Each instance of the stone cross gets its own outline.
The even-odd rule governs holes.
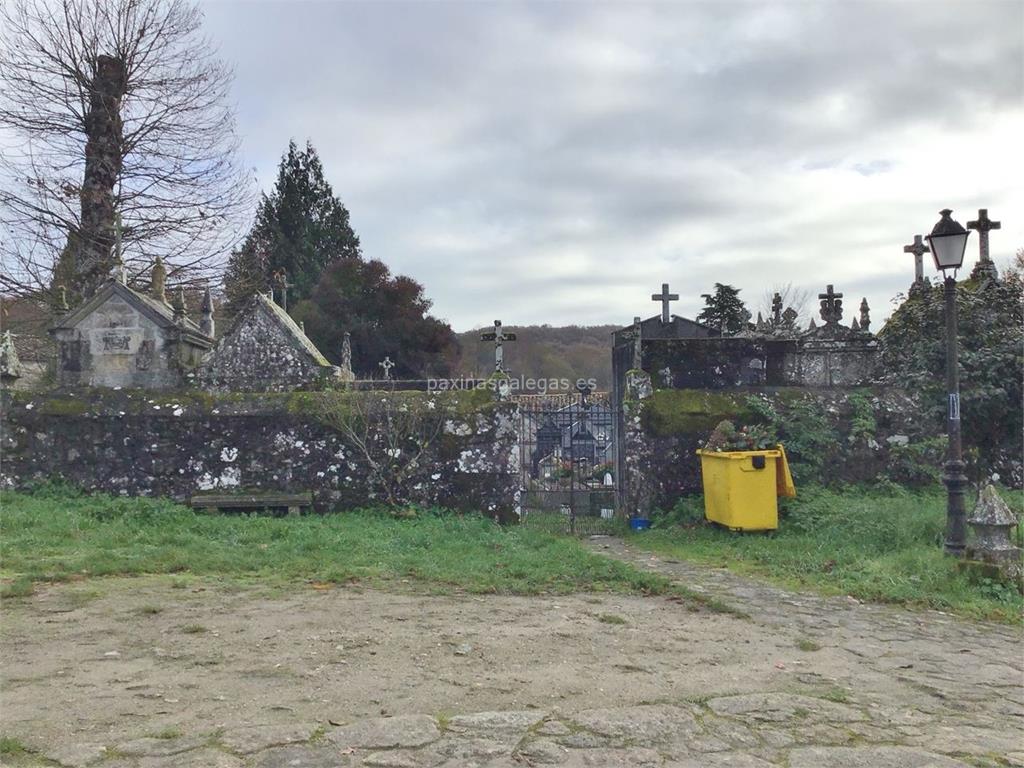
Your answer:
[[[122,221],[120,213],[117,213],[115,217],[114,233],[115,237],[114,250],[114,256],[112,272],[112,277],[122,284],[126,284],[127,278],[126,271],[122,255]]]
[[[283,269],[277,269],[272,276],[272,293],[275,286],[280,299],[279,304],[286,313],[288,309],[288,288],[293,287],[294,284],[289,283],[287,279],[287,272]]]
[[[843,294],[834,292],[833,285],[829,284],[825,293],[819,294],[820,304],[820,315],[827,325],[835,325],[841,320],[843,312],[842,305]]]
[[[352,358],[351,337],[351,333],[347,331],[344,333],[341,352],[341,364],[340,366],[343,372],[350,373],[352,372]]]
[[[670,310],[669,308],[670,302],[679,299],[679,295],[669,293],[669,283],[663,283],[661,294],[652,294],[652,301],[660,301],[662,305],[661,320],[664,325],[670,323]]]
[[[923,255],[930,252],[929,247],[923,243],[923,239],[922,235],[915,235],[913,243],[903,247],[903,251],[914,255],[915,259],[915,274],[914,285],[924,283],[923,262]]]
[[[772,303],[772,323],[774,327],[780,327],[782,323],[783,300],[780,293],[775,292],[773,296]]]
[[[966,229],[979,231],[980,262],[990,262],[988,231],[995,230],[1001,229],[1001,222],[997,221],[993,221],[988,218],[987,209],[979,209],[977,220],[967,222]]]
[[[494,347],[495,363],[494,370],[499,373],[504,371],[503,364],[503,342],[508,341],[516,341],[516,333],[505,333],[502,328],[502,322],[499,320],[494,320],[494,332],[486,332],[481,335],[481,341],[494,341]]]
[[[391,380],[391,376],[390,371],[396,364],[392,361],[391,361],[389,356],[386,356],[384,360],[378,364],[384,371],[384,380]]]
[[[213,338],[215,336],[214,305],[210,289],[206,287],[202,300],[201,307],[201,311],[202,319],[200,325],[200,330],[209,337]]]

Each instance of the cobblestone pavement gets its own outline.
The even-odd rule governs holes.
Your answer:
[[[761,635],[767,647],[784,635],[791,647],[797,637],[812,662],[777,661],[786,674],[743,686],[733,681],[704,685],[704,694],[625,703],[619,700],[570,711],[529,701],[527,707],[447,716],[401,711],[390,717],[361,716],[218,728],[191,735],[142,736],[117,742],[74,741],[28,756],[3,758],[10,764],[151,768],[167,766],[207,766],[225,768],[390,768],[540,766],[601,766],[849,768],[951,768],[955,766],[1024,766],[1024,668],[1020,633],[1016,628],[960,621],[938,612],[917,612],[784,591],[719,571],[660,558],[630,549],[618,539],[600,538],[588,542],[596,551],[675,578],[689,587],[720,598],[750,615],[749,621],[729,618],[735,627],[746,625],[744,644]],[[688,633],[721,619],[689,613]]]

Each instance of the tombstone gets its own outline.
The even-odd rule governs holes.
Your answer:
[[[391,361],[389,356],[387,356],[378,364],[383,370],[383,377],[385,381],[391,381],[391,369],[395,366],[395,362]]]

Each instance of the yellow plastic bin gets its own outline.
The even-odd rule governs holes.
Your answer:
[[[701,461],[706,519],[734,530],[775,530],[778,526],[778,497],[796,497],[795,489],[784,449],[781,445],[772,450],[722,452],[698,450]]]

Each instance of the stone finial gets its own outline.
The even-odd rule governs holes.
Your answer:
[[[166,281],[167,273],[161,257],[158,255],[154,263],[151,273],[151,294],[154,299],[162,303],[167,304],[166,291]]]
[[[340,365],[343,374],[352,374],[352,358],[351,333],[346,331],[343,336]]]
[[[56,310],[62,313],[70,311],[67,299],[67,291],[65,286],[59,283],[56,287],[57,295]]]
[[[201,307],[202,317],[200,325],[201,331],[206,335],[212,338],[215,334],[214,307],[214,302],[209,287],[207,287],[204,292]]]
[[[851,330],[856,331],[860,331],[860,327],[857,319],[856,317],[852,319],[851,326]]]
[[[184,291],[183,287],[179,287],[178,291],[175,295],[174,300],[172,304],[172,308],[174,312],[174,322],[180,325],[184,324],[186,317],[186,305]]]
[[[765,322],[760,311],[759,311],[756,318],[755,329],[760,332],[762,332],[766,330]]]
[[[10,330],[4,332],[0,340],[0,382],[5,383],[11,383],[21,377],[21,366]]]
[[[808,329],[809,331],[814,330],[817,328],[816,324],[813,318],[813,317],[809,319]]]
[[[863,297],[859,308],[860,316],[860,331],[869,332],[871,322],[870,319],[870,309],[866,297]]]
[[[127,283],[127,279],[126,270],[122,254],[122,222],[120,213],[117,213],[115,217],[114,233],[115,239],[111,278],[124,285]]]
[[[981,491],[976,505],[967,521],[974,534],[974,542],[968,549],[967,554],[969,558],[989,563],[997,566],[1003,574],[1018,584],[1022,575],[1021,550],[1011,542],[1011,529],[1019,523],[1016,516],[1000,496],[994,486],[989,484]]]

